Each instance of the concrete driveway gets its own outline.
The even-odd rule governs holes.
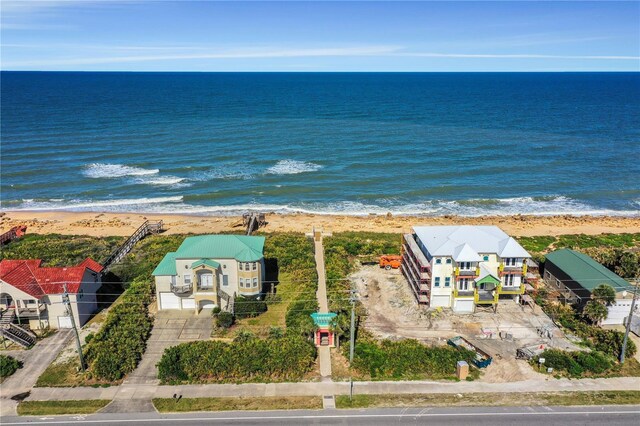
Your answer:
[[[11,376],[4,381],[0,387],[0,416],[11,415],[15,415],[16,403],[9,399],[14,395],[25,392],[30,391],[35,384],[38,378],[56,357],[71,337],[73,332],[69,329],[61,329],[51,336],[37,342],[35,346],[28,350],[4,351],[0,353],[11,356],[23,362],[23,368],[19,369]]]
[[[195,315],[192,310],[188,312],[180,311],[159,311],[156,315],[155,322],[142,359],[137,368],[125,379],[124,384],[158,384],[156,365],[159,361],[166,348],[185,342],[209,339],[212,331],[212,316],[203,311],[200,315]]]

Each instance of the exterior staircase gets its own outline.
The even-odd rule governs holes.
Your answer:
[[[13,320],[15,319],[15,310],[11,308],[1,314],[0,321],[0,336],[9,340],[26,348],[33,346],[36,342],[36,335],[31,331],[19,325],[13,324]]]
[[[162,220],[154,222],[146,220],[130,237],[107,258],[102,264],[104,268],[102,274],[106,274],[113,264],[117,263],[123,259],[135,245],[139,241],[151,234],[157,234],[163,232],[164,228],[163,222]]]

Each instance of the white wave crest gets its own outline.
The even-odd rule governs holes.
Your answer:
[[[158,174],[160,169],[146,169],[137,167],[117,164],[93,163],[85,166],[84,175],[91,178],[112,178],[130,176],[141,176]]]
[[[159,176],[157,177],[143,178],[139,178],[135,179],[135,183],[154,185],[162,185],[177,186],[175,185],[184,186],[188,186],[188,184],[183,182],[187,179],[174,176]]]
[[[275,165],[271,167],[266,170],[266,174],[274,174],[279,175],[296,174],[315,171],[319,170],[324,166],[317,164],[313,163],[287,159],[278,161]]]
[[[44,201],[24,200],[17,208],[11,208],[11,210],[43,211],[56,210],[79,211],[126,211],[130,210],[143,211],[153,211],[160,210],[173,203],[180,203],[184,200],[182,196],[173,196],[171,197],[155,197],[149,198],[127,199],[101,200],[92,201],[88,200],[72,200],[56,201],[52,200]],[[139,206],[142,208],[131,208],[135,206]]]

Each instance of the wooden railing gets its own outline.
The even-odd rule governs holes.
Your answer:
[[[102,263],[104,268],[103,270],[103,274],[109,270],[111,266],[124,258],[134,246],[139,241],[150,234],[156,234],[163,231],[163,221],[159,221],[153,222],[146,220],[124,243],[120,246]]]

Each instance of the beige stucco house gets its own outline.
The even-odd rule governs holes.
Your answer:
[[[198,313],[203,309],[218,307],[229,310],[231,300],[238,296],[253,297],[259,298],[262,294],[265,272],[263,252],[265,238],[254,236],[222,235],[200,235],[186,238],[176,252],[168,252],[153,272],[155,279],[158,310],[187,310]]]

